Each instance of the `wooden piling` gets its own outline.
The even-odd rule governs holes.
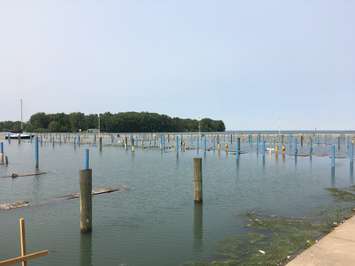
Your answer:
[[[22,257],[26,255],[26,246],[25,231],[25,227],[24,218],[20,218],[19,222],[20,230],[20,254]],[[21,264],[23,266],[28,266],[27,261],[22,261]]]
[[[84,170],[80,170],[80,229],[82,233],[92,232],[92,170],[90,169],[82,169]]]
[[[203,196],[202,189],[202,158],[195,158],[193,159],[194,167],[194,202],[197,203],[202,203]]]
[[[8,166],[8,156],[5,156],[5,166]]]

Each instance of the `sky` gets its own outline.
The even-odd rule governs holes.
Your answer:
[[[156,112],[178,117],[223,119],[228,129],[240,130],[257,129],[355,129],[355,10],[355,0],[230,0],[175,0],[95,0],[0,0],[0,97],[1,101],[0,120],[20,120],[20,97],[24,103],[24,119],[28,120],[34,112],[82,112],[87,113],[135,111]]]

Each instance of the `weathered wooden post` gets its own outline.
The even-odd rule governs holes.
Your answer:
[[[25,225],[24,218],[20,218],[19,222],[20,232],[20,254],[22,257],[26,255],[26,246],[25,229]],[[22,261],[21,264],[23,266],[28,266],[27,261]]]
[[[338,153],[341,149],[341,139],[339,135],[337,139],[338,141]]]
[[[0,157],[2,158],[0,158],[2,165],[4,162],[4,156],[5,158],[4,151],[4,145],[2,141],[0,144]]]
[[[80,229],[82,233],[92,232],[92,169],[89,168],[89,151],[90,150],[86,149],[84,159],[84,169],[80,171]]]
[[[35,139],[35,168],[38,169],[39,169],[39,143],[38,136],[36,136]]]
[[[310,157],[312,157],[313,151],[313,140],[311,136],[310,141]]]
[[[202,158],[193,158],[194,168],[194,202],[197,203],[202,203],[203,198],[202,183]]]
[[[8,166],[9,162],[8,160],[8,156],[5,156],[5,166]]]

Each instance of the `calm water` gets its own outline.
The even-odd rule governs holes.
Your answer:
[[[74,150],[73,145],[49,145],[41,147],[40,154],[40,169],[49,173],[41,176],[12,178],[0,178],[0,202],[10,202],[18,200],[29,200],[33,207],[7,211],[0,211],[0,259],[17,256],[19,248],[18,231],[18,217],[26,218],[28,251],[49,249],[51,255],[31,262],[32,265],[180,265],[188,261],[213,260],[218,242],[231,235],[243,234],[244,228],[243,213],[252,210],[258,210],[268,214],[299,217],[311,215],[321,208],[337,205],[324,188],[333,186],[344,187],[351,185],[354,181],[350,174],[348,159],[337,160],[335,179],[330,176],[330,161],[329,157],[298,158],[296,164],[294,157],[278,158],[267,155],[264,161],[254,153],[243,154],[238,165],[234,156],[215,152],[199,153],[203,158],[203,178],[204,200],[203,207],[195,207],[193,203],[192,158],[196,156],[196,151],[181,152],[178,157],[175,152],[162,152],[158,150],[146,150],[136,149],[135,153],[116,147],[104,147],[102,154],[96,147],[91,147],[91,166],[93,170],[93,187],[117,186],[124,185],[128,187],[128,191],[95,196],[93,200],[93,235],[81,235],[79,231],[79,200],[49,201],[55,197],[79,191],[79,170],[82,166],[83,146]],[[0,165],[0,177],[13,173],[34,172],[33,147],[30,143],[17,144],[5,145],[5,151],[9,158],[10,164],[8,168]]]

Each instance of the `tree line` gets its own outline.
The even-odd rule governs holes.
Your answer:
[[[192,119],[185,119],[174,117],[173,118],[163,114],[144,112],[123,112],[114,114],[109,112],[101,114],[92,114],[86,115],[80,112],[71,113],[67,114],[63,113],[48,114],[41,112],[32,115],[27,123],[23,123],[23,130],[29,132],[72,132],[85,131],[89,129],[97,129],[100,121],[100,128],[102,132],[192,132],[196,132],[200,130],[204,132],[210,132],[225,131],[225,126],[223,121],[219,120],[213,120],[209,118],[204,118],[200,120]],[[4,121],[0,123],[0,131],[6,131],[17,132],[21,131],[21,121]]]

